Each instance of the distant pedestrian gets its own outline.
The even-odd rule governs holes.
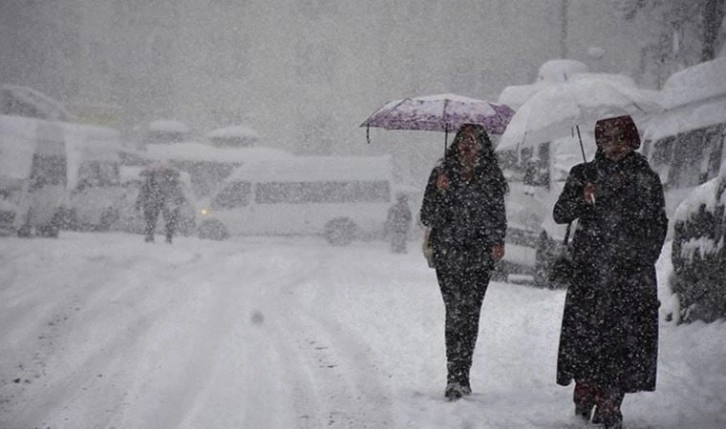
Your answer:
[[[574,275],[567,292],[561,330],[557,369],[557,384],[568,385],[575,380],[573,397],[576,415],[613,429],[622,427],[621,404],[626,393],[655,390],[658,347],[658,306],[655,264],[661,252],[667,229],[663,190],[659,177],[650,167],[645,157],[635,152],[640,144],[638,130],[629,115],[596,122],[595,133],[598,149],[594,160],[573,167],[553,211],[554,221],[561,224],[578,221],[573,240]]]
[[[430,264],[434,265],[445,308],[445,336],[447,363],[447,381],[445,397],[453,401],[471,393],[469,376],[479,329],[480,312],[494,264],[504,256],[504,240],[507,226],[504,199],[507,189],[507,185],[493,150],[492,144],[484,128],[480,125],[466,124],[459,129],[450,148],[431,173],[424,196],[421,211],[421,221],[427,227],[425,253],[430,246],[432,253]]]
[[[181,206],[184,204],[185,200],[179,179],[179,171],[166,167],[155,167],[141,173],[145,178],[136,203],[137,210],[143,210],[145,222],[145,242],[153,242],[158,218],[160,213],[164,219],[166,242],[171,244],[179,219]]]
[[[394,205],[390,207],[387,216],[386,227],[391,246],[392,253],[407,253],[406,244],[407,236],[411,226],[412,220],[412,215],[407,203],[408,197],[404,194],[397,195],[397,201]]]

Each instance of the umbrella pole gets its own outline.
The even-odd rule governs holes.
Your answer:
[[[583,159],[583,162],[587,162],[586,156],[585,154],[584,147],[581,136],[579,125],[576,125],[576,129],[578,137],[582,155]]]
[[[448,141],[448,130],[449,132],[448,122],[445,126],[445,133],[444,150],[444,155],[445,157]]]
[[[370,125],[366,126],[366,133],[367,143],[370,144],[370,138],[369,134],[370,126],[368,126]]]

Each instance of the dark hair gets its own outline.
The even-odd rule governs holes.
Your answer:
[[[635,123],[631,116],[627,115],[623,115],[618,117],[598,120],[595,126],[595,133],[596,143],[599,147],[599,142],[604,131],[610,128],[617,128],[621,129],[625,137],[630,143],[631,147],[636,150],[640,147],[641,143],[639,132]]]
[[[494,150],[493,145],[484,126],[477,124],[463,124],[458,130],[451,145],[447,150],[443,162],[444,166],[449,169],[454,171],[460,169],[459,152],[458,145],[463,136],[465,131],[475,130],[475,139],[480,148],[479,156],[475,170],[477,177],[481,174],[489,175],[493,178],[495,183],[500,186],[503,193],[508,193],[508,185],[499,166],[499,162]]]

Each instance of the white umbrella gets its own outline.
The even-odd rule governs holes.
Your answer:
[[[655,101],[656,92],[643,90],[622,82],[594,77],[578,78],[573,77],[570,81],[548,87],[538,92],[523,104],[512,118],[501,138],[497,151],[533,146],[572,134],[576,130],[579,137],[580,127],[593,130],[595,123],[599,120],[625,115],[630,115],[637,119],[646,115],[661,111],[662,107]],[[583,148],[583,160],[585,156]]]

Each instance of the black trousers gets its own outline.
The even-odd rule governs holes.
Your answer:
[[[457,382],[469,387],[469,375],[472,364],[473,353],[477,341],[481,308],[490,278],[491,267],[467,267],[437,266],[436,272],[445,307],[445,337],[447,364],[447,382]]]
[[[147,241],[153,241],[158,217],[160,212],[161,213],[165,223],[165,230],[166,240],[170,242],[176,231],[176,226],[179,216],[179,208],[170,209],[166,207],[162,208],[158,206],[152,206],[145,208],[144,215],[146,223],[145,228],[145,234]]]

